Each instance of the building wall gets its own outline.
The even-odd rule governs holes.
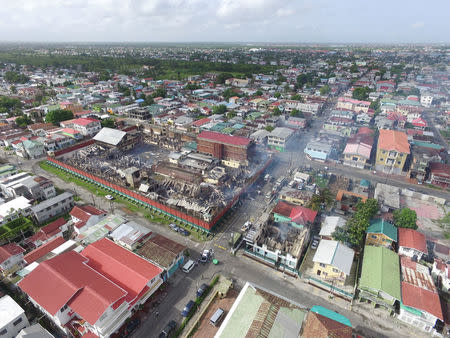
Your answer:
[[[385,172],[393,173],[396,174],[400,174],[402,171],[407,157],[407,153],[402,153],[395,151],[391,151],[385,150],[378,148],[376,156],[376,164],[379,168]]]
[[[338,269],[329,264],[324,264],[316,262],[314,262],[313,271],[314,277],[316,277],[322,279],[326,281],[332,281],[334,280],[336,284],[338,284],[342,285],[345,283],[346,275]]]
[[[22,329],[27,327],[30,325],[27,318],[23,312],[22,314],[15,318],[4,326],[0,328],[0,337],[5,338],[14,338]]]
[[[354,154],[346,154],[344,157],[344,163],[342,164],[346,165],[359,168],[362,169],[364,169],[368,161],[366,158],[360,155]]]
[[[71,197],[67,198],[63,201],[59,201],[58,203],[53,205],[48,208],[41,210],[37,212],[33,212],[33,215],[39,223],[43,223],[51,218],[68,211],[74,206],[73,196],[69,196]]]
[[[368,233],[366,237],[366,245],[381,246],[390,247],[392,243],[392,240],[387,236],[381,233]]]
[[[2,271],[3,275],[8,275],[16,271],[20,268],[23,261],[23,253],[20,253],[22,254],[12,256],[6,260],[1,264],[0,263],[0,268]]]
[[[234,146],[206,140],[200,139],[197,142],[197,149],[199,152],[209,154],[219,159],[229,160],[236,161],[242,163],[247,163],[248,157],[247,152],[247,148]]]
[[[423,254],[422,252],[412,248],[408,248],[401,246],[400,246],[398,251],[399,255],[403,255],[409,257],[417,256],[418,260],[420,260],[421,259]]]
[[[436,322],[437,318],[429,314],[424,312],[420,316],[412,313],[408,311],[401,307],[400,308],[400,312],[397,318],[400,320],[420,329],[426,332],[433,332],[434,330],[433,328]]]

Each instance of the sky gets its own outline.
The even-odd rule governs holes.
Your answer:
[[[232,42],[315,43],[448,43],[450,39],[450,0],[377,0],[373,1],[367,0],[0,0],[0,41],[61,42]]]

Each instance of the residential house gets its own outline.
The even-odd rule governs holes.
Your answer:
[[[333,146],[325,142],[323,142],[319,140],[320,141],[310,141],[306,146],[304,150],[304,152],[309,159],[324,162],[332,156],[335,152],[335,150]]]
[[[107,239],[102,239],[89,245],[80,253],[73,251],[68,251],[41,263],[22,280],[18,285],[28,296],[32,303],[40,309],[56,324],[68,333],[80,335],[90,332],[102,338],[108,337],[115,333],[132,314],[134,310],[142,304],[158,289],[162,282],[160,276],[162,269],[158,267]]]
[[[14,143],[13,146],[16,150],[16,154],[24,158],[32,159],[36,159],[42,157],[45,153],[45,151],[44,144],[36,140],[29,140],[28,139],[21,141],[16,141],[19,143]]]
[[[25,242],[29,247],[36,248],[42,245],[47,243],[53,239],[57,237],[62,237],[65,232],[68,231],[72,223],[71,221],[67,221],[61,217],[45,226],[41,228],[32,236],[26,239]]]
[[[74,206],[70,213],[71,218],[74,225],[74,229],[77,234],[84,232],[88,228],[96,224],[104,218],[107,214],[105,210],[98,209],[90,205],[84,205],[82,206]]]
[[[165,281],[171,277],[178,269],[182,267],[185,260],[185,254],[187,247],[159,234],[156,234],[151,237],[138,249],[137,253],[141,256],[160,267],[164,269],[162,276],[163,280]]]
[[[361,113],[362,112],[367,113],[370,107],[370,102],[368,101],[362,101],[350,98],[344,97],[339,97],[336,108],[338,109],[349,110],[353,111],[357,113]]]
[[[423,255],[427,255],[428,252],[425,235],[415,230],[407,228],[398,228],[398,237],[399,241],[398,243],[399,247],[398,251],[399,255],[403,255],[411,258],[417,261],[421,259]]]
[[[366,134],[357,134],[352,137],[348,139],[347,144],[343,152],[344,158],[343,164],[346,165],[362,169],[364,169],[370,166],[370,161],[373,143],[373,136]]]
[[[376,91],[379,92],[386,92],[390,93],[395,91],[395,82],[391,81],[377,81],[376,86]]]
[[[411,178],[414,178],[421,182],[425,180],[428,174],[428,170],[430,163],[436,162],[440,164],[442,158],[440,150],[426,147],[422,147],[417,145],[413,145],[411,152],[412,156],[411,164],[409,174]],[[450,167],[447,169],[450,170]],[[450,185],[450,178],[449,183]]]
[[[306,118],[302,118],[298,117],[289,116],[286,122],[286,126],[289,128],[302,129],[306,128],[307,122]]]
[[[20,217],[25,216],[29,216],[32,212],[32,205],[31,201],[26,198],[22,196],[16,198],[0,205],[0,226],[5,224]]]
[[[294,130],[293,130],[289,128],[281,127],[277,127],[268,135],[268,139],[267,144],[269,147],[278,151],[285,151],[290,142],[293,138],[294,134]]]
[[[104,127],[95,135],[93,139],[99,144],[104,146],[108,148],[116,148],[120,149],[124,151],[132,149],[136,144],[139,138],[139,135],[133,132],[128,132],[120,130]]]
[[[27,173],[20,173],[20,174],[12,176],[5,180],[0,183],[0,187],[4,195],[12,198],[16,197],[23,196],[31,200],[44,200],[56,196],[56,191],[52,181],[44,177],[40,176],[31,176]]]
[[[53,338],[55,337],[51,334],[38,323],[33,325],[32,325],[21,330],[17,336],[15,337],[18,338]]]
[[[46,243],[34,249],[26,254],[23,259],[25,264],[29,265],[35,262],[39,263],[42,261],[46,260],[53,250],[65,244],[66,242],[62,235],[54,238]]]
[[[431,274],[434,279],[435,279],[436,283],[437,286],[441,289],[446,292],[450,292],[450,271],[449,266],[450,264],[448,264],[444,261],[438,258],[435,258],[434,260],[432,269]]]
[[[398,131],[381,129],[378,140],[376,160],[376,169],[387,173],[401,175],[407,158],[410,153],[410,147],[408,142],[407,135],[403,132]]]
[[[395,120],[388,117],[384,115],[377,115],[375,118],[375,125],[379,130],[384,129],[390,129],[394,128]]]
[[[72,121],[72,128],[78,131],[84,136],[92,137],[93,136],[99,132],[101,128],[101,124],[100,120],[89,118],[81,118],[73,120]]]
[[[74,140],[75,142],[80,140],[83,139],[83,136],[81,132],[73,128],[64,128],[59,131],[60,134],[68,137]]]
[[[429,95],[421,95],[420,99],[420,103],[424,106],[427,107],[431,107],[432,102],[433,100],[433,96]]]
[[[65,192],[61,194],[46,200],[36,205],[31,207],[31,213],[35,220],[40,224],[41,224],[54,217],[69,211],[74,205],[73,194],[68,192]]]
[[[373,117],[374,116],[368,113],[366,113],[362,112],[364,113],[359,113],[356,117],[356,121],[358,124],[369,125],[372,120]]]
[[[23,254],[25,251],[23,248],[15,243],[11,243],[0,246],[0,270],[3,276],[9,275],[9,274],[13,273],[19,269],[20,269],[23,263]]]
[[[313,196],[314,192],[310,190],[299,190],[299,189],[287,186],[284,186],[280,191],[278,194],[278,200],[280,200],[285,201],[289,203],[298,205],[303,206],[307,204],[311,198]]]
[[[151,230],[146,227],[140,225],[133,221],[131,221],[118,227],[109,235],[114,241],[114,242],[130,250],[135,250],[137,246],[141,244],[152,234]]]
[[[7,338],[15,338],[20,331],[24,328],[29,326],[29,322],[25,314],[25,312],[8,294],[0,298],[0,336]]]
[[[432,184],[446,188],[450,187],[450,165],[448,164],[439,163],[435,162],[433,162],[429,164],[429,168],[430,174],[428,181]]]
[[[437,320],[444,321],[439,295],[430,274],[428,267],[413,261],[407,257],[401,257],[402,282],[401,283],[402,297],[398,319],[431,334],[436,333],[435,327]]]
[[[391,249],[394,242],[398,243],[397,231],[397,227],[382,218],[381,218],[371,220],[370,225],[366,231],[366,240],[365,244],[375,246],[383,246]]]
[[[293,100],[284,100],[283,103],[285,112],[290,113],[295,109],[303,113],[305,113],[312,116],[316,116],[319,113],[322,106],[321,103],[311,102],[306,102],[304,103],[299,101]]]
[[[352,332],[352,326],[349,319],[340,314],[320,306],[313,306],[307,316],[303,326],[301,337],[310,338],[327,338],[331,337],[340,338],[349,338],[353,337]]]
[[[337,227],[343,228],[345,225],[347,221],[343,218],[339,216],[326,216],[324,220],[321,227],[319,234],[319,235],[322,239],[331,240],[332,240],[332,235],[335,231]]]
[[[360,301],[366,300],[371,302],[375,305],[381,306],[393,312],[395,311],[397,303],[401,301],[401,292],[400,269],[399,258],[398,254],[382,246],[376,246],[366,245],[364,249],[364,254],[361,272],[361,276],[359,280],[358,289],[359,292],[358,297]]]
[[[292,226],[297,228],[301,228],[312,225],[314,223],[317,213],[317,211],[298,205],[288,203],[283,201],[279,201],[273,210],[274,221],[280,223],[286,223]]]
[[[17,174],[17,170],[15,166],[13,165],[8,164],[0,167],[0,180],[14,175]]]
[[[342,136],[350,136],[353,132],[353,120],[349,118],[332,116],[323,124],[323,129],[328,131],[329,132],[335,133]]]
[[[353,263],[354,251],[340,242],[332,240],[327,240],[321,239],[313,259],[314,264],[313,273],[317,279],[319,278],[327,282],[332,282],[337,285],[343,285],[346,279],[350,274]]]

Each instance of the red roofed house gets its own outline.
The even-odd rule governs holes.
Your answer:
[[[318,212],[305,207],[293,204],[288,203],[283,201],[279,201],[273,210],[274,218],[275,222],[282,223],[288,223],[292,226],[298,228],[302,228],[313,223]]]
[[[414,256],[417,261],[421,259],[423,255],[428,253],[425,235],[415,230],[406,228],[398,228],[398,233],[399,247],[398,254],[409,257],[414,259]]]
[[[435,279],[437,281],[437,285],[443,290],[448,293],[450,289],[450,264],[448,264],[444,261],[438,258],[434,258],[434,261],[432,271],[432,275]]]
[[[245,137],[233,136],[216,132],[208,131],[202,131],[197,137],[197,148],[200,153],[205,153],[213,156],[223,161],[223,164],[234,167],[239,167],[240,164],[248,165],[248,151],[250,144],[250,139]]]
[[[82,135],[87,136],[93,136],[98,133],[101,129],[101,123],[99,120],[90,118],[81,118],[73,120],[73,129],[80,131]]]
[[[2,246],[0,246],[0,269],[1,273],[5,276],[18,270],[22,266],[23,262],[23,257],[24,249],[18,245],[14,243],[10,243]]]
[[[69,251],[43,262],[26,276],[18,285],[28,296],[32,302],[51,318],[54,322],[68,333],[76,330],[82,335],[90,331],[90,335],[95,334],[100,337],[108,337],[118,330],[131,315],[133,310],[146,301],[158,288],[162,282],[160,276],[162,269],[158,267],[107,239],[102,239],[86,247],[81,253]]]
[[[337,338],[352,338],[352,327],[349,326],[317,313],[313,312],[309,312],[305,323],[302,332],[302,337],[311,338],[326,338],[330,337]]]
[[[376,156],[376,169],[387,173],[399,175],[401,174],[407,158],[410,153],[410,147],[408,141],[407,135],[403,132],[391,130],[380,129]]]
[[[401,257],[402,283],[401,281],[402,298],[398,319],[422,330],[431,333],[435,333],[434,327],[436,324],[437,319],[443,321],[443,315],[440,300],[435,285],[427,267],[412,261],[409,257]]]
[[[26,239],[25,243],[26,243],[33,248],[36,248],[46,243],[55,238],[60,236],[62,237],[64,232],[68,230],[69,225],[70,221],[67,221],[62,217],[58,219],[43,227],[37,232],[32,236]]]
[[[86,205],[82,206],[75,206],[70,213],[70,215],[74,224],[74,229],[77,234],[84,232],[88,228],[96,224],[101,220],[107,215],[106,211],[96,208],[90,205]]]
[[[53,250],[66,242],[62,236],[54,238],[45,244],[33,250],[24,256],[24,261],[26,264],[30,264],[41,259]]]
[[[437,162],[433,162],[429,164],[430,173],[429,180],[432,184],[447,188],[450,187],[450,165]]]

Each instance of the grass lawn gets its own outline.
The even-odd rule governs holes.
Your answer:
[[[171,223],[175,223],[178,226],[184,228],[190,232],[192,237],[200,241],[204,241],[207,240],[207,236],[200,231],[194,228],[172,219],[168,216],[154,212],[139,205],[135,204],[127,199],[123,198],[121,195],[115,194],[110,191],[106,191],[99,187],[83,180],[69,173],[50,165],[45,161],[39,163],[40,167],[45,170],[56,175],[67,182],[72,182],[84,188],[97,196],[103,197],[107,195],[112,195],[115,197],[114,201],[121,204],[132,213],[137,213],[144,217],[153,223],[158,223],[167,226]]]

